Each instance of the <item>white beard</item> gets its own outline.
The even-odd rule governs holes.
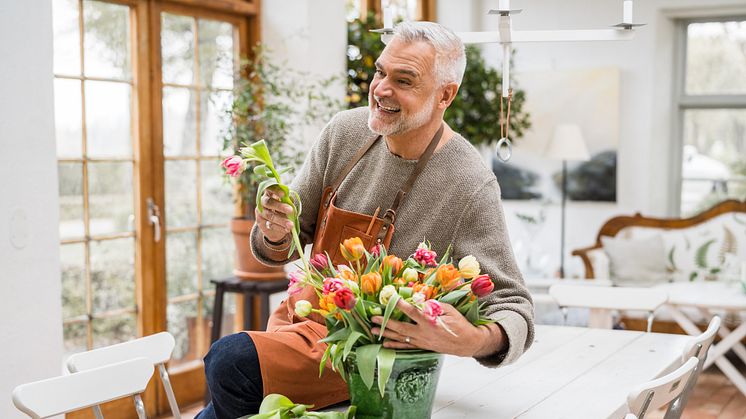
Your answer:
[[[425,106],[418,110],[414,114],[407,116],[399,116],[394,122],[388,123],[376,120],[375,113],[380,111],[376,109],[371,110],[368,117],[368,126],[371,131],[377,134],[386,136],[399,135],[420,127],[429,121],[434,111],[434,106],[437,100],[435,92],[429,99]]]

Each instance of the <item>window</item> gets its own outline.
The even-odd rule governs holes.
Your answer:
[[[230,186],[223,181],[219,165],[226,111],[231,102],[234,73],[240,59],[258,39],[257,4],[242,0],[207,1],[189,0],[53,0],[55,117],[59,173],[61,253],[64,345],[66,353],[83,351],[166,330],[175,335],[177,343],[169,369],[180,404],[200,401],[205,390],[201,359],[209,346],[209,331],[214,291],[209,279],[230,276],[233,263],[233,241],[228,226],[234,207]],[[149,416],[169,410],[159,386],[152,386],[153,397],[144,398]],[[150,221],[152,215],[159,216],[160,239]],[[226,313],[225,326],[233,324],[231,313]],[[122,403],[123,410],[131,411],[131,403]]]
[[[383,2],[383,8],[387,6],[392,8],[394,22],[400,19],[412,20],[436,21],[435,12],[435,0],[346,0],[347,10],[347,20],[352,21],[370,11],[379,16]]]
[[[711,20],[689,20],[680,22],[679,65],[682,74],[677,80],[677,134],[682,148],[681,178],[679,199],[681,216],[690,216],[710,207],[716,203],[729,198],[746,199],[746,21],[746,17]]]

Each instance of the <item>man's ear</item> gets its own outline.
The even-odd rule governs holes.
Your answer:
[[[443,91],[439,101],[439,108],[444,109],[448,108],[457,95],[459,87],[457,83],[453,82],[447,84],[443,89]]]

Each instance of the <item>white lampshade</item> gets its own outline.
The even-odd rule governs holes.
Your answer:
[[[560,160],[567,160],[586,161],[590,159],[590,156],[584,141],[580,127],[575,124],[561,124],[556,127],[555,131],[546,148],[545,155],[550,158]]]

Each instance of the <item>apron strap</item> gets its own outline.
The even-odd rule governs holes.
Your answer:
[[[361,148],[358,151],[354,156],[343,169],[339,176],[331,186],[332,192],[330,195],[330,197],[336,194],[337,190],[346,177],[363,156],[375,143],[382,136],[379,135],[372,138]]]
[[[420,157],[412,173],[403,186],[399,190],[391,207],[387,210],[383,216],[383,224],[378,234],[378,243],[382,243],[390,225],[394,224],[396,217],[396,212],[404,198],[410,191],[419,175],[424,169],[435,150],[444,130],[444,124],[441,124],[440,128],[434,135],[426,149]]]

